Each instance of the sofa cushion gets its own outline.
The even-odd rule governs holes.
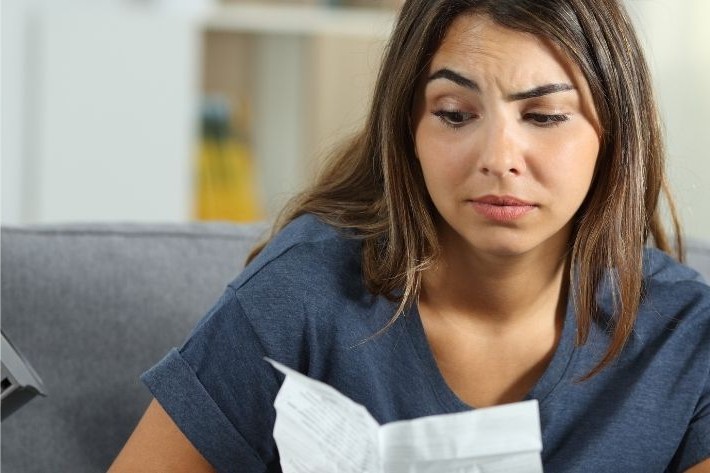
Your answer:
[[[247,252],[263,232],[263,225],[213,224],[175,225],[72,225],[2,228],[2,295],[1,302],[3,330],[42,378],[49,397],[35,399],[2,422],[2,469],[5,473],[64,472],[104,472],[125,442],[150,400],[150,394],[139,381],[139,375],[162,357],[170,347],[180,345],[191,329],[217,299],[228,282],[241,270]]]

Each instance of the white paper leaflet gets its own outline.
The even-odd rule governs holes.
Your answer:
[[[540,454],[542,447],[538,402],[534,400],[472,410],[467,412],[432,416],[390,423],[380,426],[365,407],[354,402],[330,386],[301,374],[275,361],[266,359],[277,369],[287,376],[275,400],[276,418],[274,434],[284,473],[543,473]]]

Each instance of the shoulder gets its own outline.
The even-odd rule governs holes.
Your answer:
[[[687,317],[689,313],[700,314],[695,317],[696,321],[698,317],[707,319],[706,323],[710,324],[710,287],[704,281],[702,276],[695,270],[677,261],[669,255],[655,248],[645,248],[643,258],[643,266],[642,283],[643,291],[638,322],[644,321],[645,312],[651,312],[652,316],[645,318],[650,320],[660,319],[664,321],[669,317],[675,320],[681,316]],[[597,301],[602,312],[602,323],[607,324],[612,323],[614,308],[614,297],[611,284],[608,278],[604,278],[597,294]]]
[[[271,283],[283,289],[297,286],[332,285],[336,276],[354,276],[360,272],[361,241],[353,235],[325,223],[312,214],[305,214],[295,219],[278,232],[261,252],[229,286],[237,292],[243,292],[256,284]]]
[[[625,356],[630,359],[674,359],[679,367],[688,362],[699,368],[701,363],[706,365],[703,369],[707,372],[707,363],[710,358],[710,346],[707,342],[710,337],[710,288],[696,271],[657,249],[647,248],[643,256],[642,296],[632,331],[624,349]],[[601,312],[595,329],[606,341],[610,335],[609,330],[614,325],[615,299],[609,279],[605,279],[600,286],[597,299]]]
[[[590,399],[594,399],[595,422],[599,429],[604,429],[607,451],[634,451],[639,458],[652,458],[647,449],[637,447],[653,442],[656,460],[664,458],[665,466],[678,449],[685,435],[689,437],[697,420],[697,432],[706,432],[710,401],[710,287],[704,283],[697,272],[660,251],[653,249],[646,249],[643,261],[643,295],[632,331],[619,356],[600,373],[583,383]],[[603,289],[605,317],[591,331],[587,344],[578,348],[574,359],[575,367],[570,372],[576,376],[586,374],[597,364],[608,345],[612,300],[608,282]],[[573,404],[583,409],[591,406],[575,397]],[[577,397],[579,392],[576,386],[573,391]],[[589,412],[577,411],[584,416]],[[565,406],[573,411],[578,408]]]
[[[680,263],[668,254],[656,248],[646,248],[644,252],[643,265],[644,263],[644,278],[651,279],[657,281],[669,282],[692,281],[703,282],[703,278],[698,271]]]
[[[336,337],[346,337],[351,345],[371,333],[368,316],[376,298],[366,289],[361,271],[361,239],[326,224],[313,215],[304,215],[294,220],[275,236],[265,248],[230,285],[233,295],[233,303],[238,309],[270,356],[293,367],[297,361],[290,358],[310,346],[324,347],[334,345]]]
[[[673,310],[693,309],[694,312],[701,312],[710,313],[710,287],[703,280],[702,276],[692,268],[678,262],[666,253],[654,248],[647,248],[644,254],[644,285],[647,299],[660,306]]]
[[[644,285],[645,293],[629,347],[631,371],[630,379],[646,378],[644,397],[656,419],[667,418],[666,422],[655,422],[660,428],[672,432],[676,424],[683,427],[682,435],[685,439],[676,453],[676,459],[701,458],[708,455],[707,445],[702,446],[698,440],[706,437],[710,427],[708,422],[710,411],[710,325],[710,288],[698,272],[676,261],[668,255],[656,249],[648,249],[644,258]]]
[[[634,335],[648,342],[654,340],[658,343],[665,343],[670,340],[675,340],[680,344],[691,350],[690,340],[697,340],[696,349],[706,345],[703,341],[710,337],[710,289],[698,272],[687,266],[678,262],[670,256],[656,249],[646,249],[644,256],[644,293],[634,331]]]

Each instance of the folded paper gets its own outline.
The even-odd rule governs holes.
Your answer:
[[[379,425],[364,406],[356,403],[329,385],[312,379],[277,362],[266,359],[278,370],[287,376],[275,400],[276,420],[273,433],[279,452],[283,473],[539,473],[543,472],[540,454],[542,447],[538,402],[533,400],[451,414],[437,415]]]

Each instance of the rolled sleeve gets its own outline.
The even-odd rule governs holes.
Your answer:
[[[227,473],[262,472],[266,471],[266,467],[254,450],[249,445],[239,431],[234,427],[202,384],[190,366],[177,349],[173,349],[154,367],[143,374],[141,378],[156,399],[195,447],[218,471]]]
[[[202,320],[181,348],[172,350],[157,364],[142,375],[142,379],[157,400],[186,436],[201,453],[219,472],[260,473],[272,470],[278,463],[278,452],[272,435],[275,418],[273,403],[282,379],[264,359],[267,353],[238,300],[234,289],[228,288],[218,303]]]

